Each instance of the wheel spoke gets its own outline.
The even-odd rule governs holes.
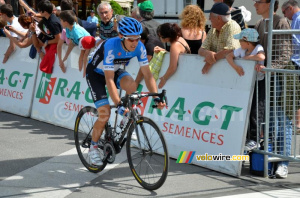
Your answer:
[[[104,169],[106,165],[107,162],[104,162],[102,166],[96,166],[92,164],[88,154],[89,150],[90,142],[92,138],[91,137],[93,126],[97,118],[96,109],[92,107],[84,107],[79,113],[76,119],[79,123],[77,123],[77,129],[75,126],[74,132],[75,142],[78,155],[81,161],[86,168],[90,171],[95,173],[100,171]],[[100,153],[100,156],[103,160],[104,156],[103,150],[99,149]]]
[[[127,143],[127,147],[128,161],[131,168],[135,170],[134,175],[135,177],[143,187],[147,189],[152,190],[159,188],[164,182],[167,176],[169,160],[168,155],[167,147],[165,144],[164,138],[161,134],[161,132],[157,126],[152,120],[144,119],[144,122],[138,123],[139,131],[139,137],[140,143],[139,144],[129,138],[129,140]],[[132,131],[129,133],[132,134]],[[145,149],[142,148],[145,147]]]

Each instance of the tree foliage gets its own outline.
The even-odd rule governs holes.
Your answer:
[[[124,10],[123,9],[116,1],[112,0],[110,2],[110,4],[111,6],[114,11],[114,14],[123,15],[124,15]]]

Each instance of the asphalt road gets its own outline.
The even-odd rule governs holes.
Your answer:
[[[18,116],[0,111],[0,134],[1,138],[0,151],[0,197],[68,197],[72,198],[79,197],[184,197],[253,197],[300,197],[300,163],[290,163],[289,170],[289,174],[287,179],[271,179],[250,175],[249,170],[249,165],[247,162],[242,170],[242,176],[238,178],[227,175],[193,165],[183,164],[175,164],[176,160],[171,160],[169,174],[165,184],[159,189],[155,191],[148,191],[144,189],[136,182],[129,169],[127,161],[125,148],[118,156],[115,163],[107,166],[103,172],[96,174],[88,172],[81,163],[77,155],[74,144],[73,131],[31,119]]]

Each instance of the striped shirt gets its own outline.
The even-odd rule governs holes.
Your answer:
[[[106,25],[102,20],[100,23],[100,37],[102,40],[106,40],[106,39],[118,36],[118,33],[113,29],[114,27],[113,17],[114,18],[113,16],[112,18]]]

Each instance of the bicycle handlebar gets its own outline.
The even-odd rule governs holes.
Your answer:
[[[166,107],[168,107],[168,102],[166,94],[166,90],[165,89],[160,93],[142,93],[144,94],[135,93],[128,95],[127,98],[133,99],[134,100],[138,100],[144,97],[154,96],[158,96],[160,98],[160,102],[164,103],[164,102],[166,103]],[[153,108],[157,108],[157,105],[152,105]],[[126,100],[126,98],[126,97],[122,99],[125,100]]]

